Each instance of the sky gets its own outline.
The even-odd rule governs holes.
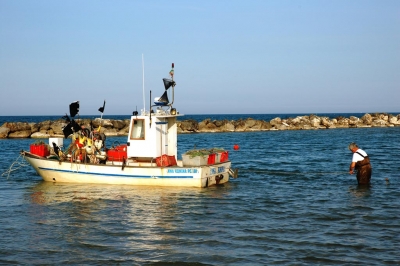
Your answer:
[[[400,112],[400,1],[396,0],[218,0],[170,0],[166,1],[156,0],[78,0],[0,0],[0,116],[49,115],[63,115],[69,111],[69,103],[80,101],[80,115],[95,115],[106,99],[105,115],[130,115],[134,110],[148,109],[152,98],[161,96],[164,91],[162,78],[168,78],[172,62],[175,66],[174,106],[181,114],[261,114],[300,113],[351,113]],[[172,91],[168,96],[172,101]]]

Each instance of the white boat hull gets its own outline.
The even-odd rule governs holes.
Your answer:
[[[106,135],[102,131],[102,115],[98,129],[93,128],[93,123],[81,125],[73,119],[79,112],[79,100],[69,105],[71,119],[66,113],[66,124],[62,129],[65,138],[72,137],[71,143],[64,152],[60,147],[64,141],[60,138],[50,138],[48,146],[43,143],[30,145],[30,152],[22,151],[21,153],[43,179],[50,182],[73,183],[120,184],[132,185],[155,186],[205,187],[228,182],[230,176],[237,178],[237,170],[233,171],[228,156],[228,152],[220,149],[205,149],[188,151],[182,154],[183,161],[177,161],[178,143],[178,128],[177,117],[184,116],[171,106],[174,101],[169,102],[167,90],[171,88],[171,96],[174,97],[174,88],[176,84],[173,79],[174,65],[172,62],[171,79],[163,79],[164,89],[163,95],[155,101],[147,112],[144,108],[139,116],[138,111],[133,112],[130,121],[126,144],[105,148]],[[95,163],[80,163],[78,158],[83,158]],[[105,106],[105,101],[99,111],[103,114]]]
[[[124,168],[120,162],[115,163],[109,162],[106,164],[95,164],[70,162],[68,161],[60,162],[56,160],[38,156],[25,151],[22,152],[25,159],[45,181],[65,183],[86,183],[109,184],[141,185],[148,186],[170,186],[193,187],[206,187],[218,184],[222,184],[229,181],[229,172],[231,165],[231,161],[209,165],[189,167],[183,166],[180,160],[177,166],[163,167],[156,166],[155,163],[147,163],[127,162]]]

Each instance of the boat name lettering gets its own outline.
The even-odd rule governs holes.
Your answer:
[[[168,169],[167,173],[198,173],[198,169],[194,169],[188,168],[190,169]]]

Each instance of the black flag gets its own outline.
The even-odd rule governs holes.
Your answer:
[[[75,132],[79,132],[77,131],[81,130],[81,127],[73,118],[70,124],[72,128],[74,131]]]
[[[79,113],[79,101],[77,101],[72,103],[71,103],[69,107],[70,107],[70,116],[73,117],[77,114]]]
[[[69,135],[73,134],[73,131],[70,123],[66,125],[62,130],[64,134],[64,137],[67,138],[68,138]]]
[[[104,100],[103,106],[98,109],[99,112],[103,113],[105,108],[106,101]]]
[[[169,103],[167,91],[165,91],[162,96],[158,99],[158,102],[160,102],[164,104],[165,105],[167,105]]]
[[[163,78],[163,79],[165,90],[168,90],[171,86],[175,86],[176,85],[175,81],[171,80],[172,79]]]

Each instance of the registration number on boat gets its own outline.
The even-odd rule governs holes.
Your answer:
[[[193,169],[189,168],[187,169],[168,169],[167,173],[195,173],[193,174],[198,173],[198,169]]]
[[[219,167],[217,168],[210,168],[210,174],[213,175],[219,173],[225,172],[225,167]]]

